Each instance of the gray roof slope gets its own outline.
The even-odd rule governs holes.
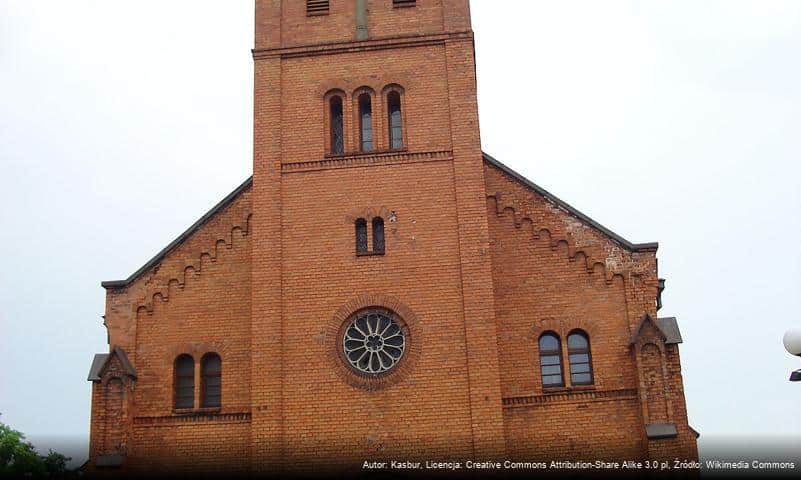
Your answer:
[[[105,364],[110,354],[103,353],[101,354],[95,354],[90,369],[87,379],[89,381],[100,381],[100,371]]]
[[[124,280],[103,281],[100,285],[104,288],[109,289],[124,287],[130,284],[145,272],[159,264],[167,255],[171,251],[183,242],[210,219],[234,200],[245,190],[252,184],[252,175],[232,192],[205,214],[197,221],[162,250],[136,271]]]
[[[648,439],[653,440],[666,439],[670,438],[674,438],[678,436],[678,432],[675,424],[671,423],[667,423],[663,424],[646,424],[646,431]]]
[[[665,318],[658,318],[656,324],[666,337],[665,344],[677,344],[684,343],[675,317],[667,317]]]
[[[583,222],[599,231],[630,251],[646,251],[655,250],[659,247],[657,242],[636,244],[632,243],[595,221],[578,210],[536,184],[532,182],[486,153],[483,154],[484,161],[499,169],[504,173],[537,193],[553,202]],[[121,288],[127,286],[144,273],[159,264],[172,250],[183,242],[210,219],[234,200],[245,190],[252,185],[253,177],[251,176],[185,231],[125,280],[101,281],[101,287],[108,289]]]
[[[519,182],[563,208],[578,219],[594,228],[629,250],[637,252],[642,251],[656,250],[659,247],[657,242],[635,244],[627,240],[621,236],[610,230],[557,197],[538,185],[532,182],[488,154],[483,152],[484,160]]]
[[[100,381],[101,379],[100,374],[110,360],[112,356],[118,356],[123,368],[128,375],[134,378],[138,378],[136,372],[123,349],[119,347],[114,347],[110,353],[98,354],[94,356],[87,380],[90,381]]]
[[[662,336],[666,345],[671,344],[678,344],[683,342],[678,326],[676,318],[674,317],[659,318],[654,321],[647,312],[641,319],[634,331],[630,340],[630,345],[635,344],[640,336],[644,326],[647,322],[651,322]]]

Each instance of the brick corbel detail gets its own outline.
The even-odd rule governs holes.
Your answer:
[[[222,238],[218,238],[211,249],[204,250],[198,255],[197,260],[184,266],[182,270],[167,276],[168,280],[159,283],[150,288],[143,298],[136,302],[135,310],[137,317],[145,314],[152,315],[156,305],[167,303],[175,292],[182,291],[187,286],[189,279],[202,274],[204,270],[204,265],[217,262],[222,251],[242,245],[242,241],[237,243],[234,239],[241,238],[246,240],[245,247],[251,231],[251,220],[252,214],[248,214],[246,218],[239,224],[233,225],[230,229]]]
[[[554,223],[536,219],[545,217],[531,211],[519,209],[523,201],[510,194],[496,192],[487,195],[489,210],[499,217],[511,220],[514,227],[524,232],[534,241],[540,240],[546,242],[553,251],[561,250],[570,262],[574,262],[589,274],[601,273],[607,284],[611,284],[616,277],[625,281],[633,275],[640,275],[648,271],[650,267],[649,263],[640,261],[645,254],[625,252],[622,248],[612,246],[612,242],[607,246],[599,246],[597,240],[593,239],[596,245],[582,244]],[[562,215],[569,215],[565,211]]]

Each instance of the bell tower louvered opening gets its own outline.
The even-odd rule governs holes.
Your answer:
[[[306,5],[306,10],[307,16],[322,15],[329,15],[329,0],[307,0]]]
[[[393,0],[393,6],[398,8],[403,7],[414,7],[416,4],[416,0]]]

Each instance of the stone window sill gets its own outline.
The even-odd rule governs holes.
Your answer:
[[[386,252],[357,252],[356,255],[358,257],[367,257],[380,256],[384,256]]]

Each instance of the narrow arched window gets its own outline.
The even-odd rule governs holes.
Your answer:
[[[216,407],[221,407],[221,357],[215,353],[208,353],[202,358],[201,365],[201,406],[205,408]]]
[[[368,152],[373,150],[373,137],[372,112],[371,95],[368,93],[363,93],[358,97],[360,129],[360,139],[361,151]]]
[[[368,251],[367,224],[366,220],[362,218],[358,218],[355,223],[356,247],[357,254],[365,253],[369,252]]]
[[[343,102],[342,97],[338,95],[335,95],[330,98],[329,102],[330,142],[331,154],[339,155],[344,153],[344,139],[343,116]]]
[[[399,149],[403,148],[403,135],[401,103],[401,97],[399,92],[395,91],[390,91],[387,96],[388,118],[390,145],[391,149]]]
[[[190,355],[182,354],[176,358],[174,366],[175,377],[174,382],[175,386],[174,399],[174,406],[178,409],[194,407],[194,360]]]
[[[555,333],[547,332],[542,335],[539,340],[539,348],[542,382],[543,388],[554,387],[560,387],[564,386],[561,352],[561,346],[559,337]]]
[[[373,243],[373,254],[383,254],[385,250],[384,222],[381,217],[375,217],[372,221]]]
[[[568,351],[570,367],[571,385],[589,385],[593,384],[593,377],[589,339],[586,333],[582,331],[573,331],[568,336]]]

